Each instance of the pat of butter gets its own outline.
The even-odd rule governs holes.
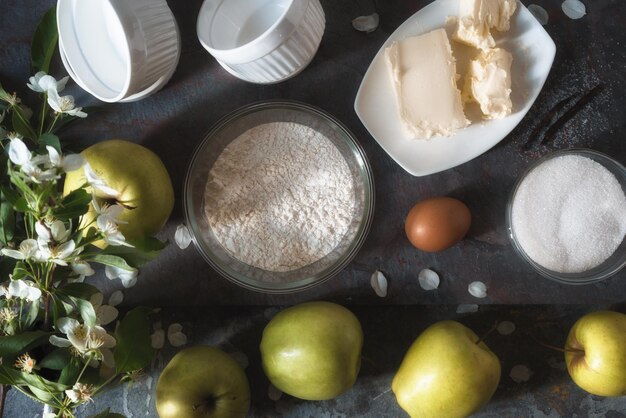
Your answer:
[[[510,114],[512,110],[512,103],[510,98],[511,88],[511,77],[510,72],[512,61],[512,57],[510,53],[501,48],[496,48],[485,51],[481,51],[477,58],[470,62],[463,89],[463,97],[464,101],[474,101],[478,103],[485,118],[488,119],[500,119]]]
[[[451,136],[457,129],[467,126],[469,122],[464,115],[460,93],[456,86],[456,64],[445,29],[438,29],[423,35],[412,37],[393,43],[385,50],[384,55],[392,81],[400,116],[403,124],[411,134],[418,138],[427,139],[435,135]]]
[[[460,10],[457,28],[452,37],[457,41],[485,50],[495,46],[495,41],[489,29],[495,29],[499,31],[508,31],[510,26],[510,19],[517,7],[517,0],[460,0]]]

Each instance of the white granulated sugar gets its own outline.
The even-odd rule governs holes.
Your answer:
[[[546,161],[531,171],[521,184],[515,196],[512,209],[512,227],[521,246],[529,257],[545,268],[562,273],[572,273],[583,272],[599,265],[611,256],[620,245],[626,233],[626,197],[616,177],[603,166],[590,158],[573,155],[566,155]]]
[[[355,206],[355,192],[352,177],[346,161],[330,139],[310,127],[290,122],[273,122],[250,129],[231,142],[220,155],[210,171],[205,193],[205,213],[217,240],[232,256],[245,263],[265,270],[278,272],[298,269],[325,257],[339,244],[351,223]]]

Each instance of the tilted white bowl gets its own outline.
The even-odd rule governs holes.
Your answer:
[[[174,73],[180,54],[180,39],[175,19],[165,0],[82,0],[59,0],[57,7],[57,23],[59,31],[59,44],[62,60],[70,76],[85,90],[100,100],[107,102],[132,101],[141,99],[163,87]]]

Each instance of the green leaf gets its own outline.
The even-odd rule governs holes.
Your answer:
[[[51,60],[55,50],[58,38],[58,34],[56,20],[56,7],[52,7],[43,17],[36,29],[33,38],[31,46],[31,55],[32,65],[36,72],[41,71],[48,72]]]
[[[92,304],[88,301],[81,299],[77,298],[73,298],[77,306],[79,312],[86,325],[91,326],[95,326],[96,320],[96,314]]]
[[[38,389],[39,388],[29,385],[28,386],[28,387],[32,393],[34,395],[41,401],[45,403],[50,403],[54,402],[55,395],[60,395],[56,393],[50,393],[46,391]]]
[[[3,196],[5,195],[0,195],[0,242],[5,246],[13,239],[15,230],[15,213],[12,204]]]
[[[0,336],[0,357],[11,356],[23,353],[26,350],[39,345],[47,341],[48,337],[52,333],[41,331],[28,331],[20,334],[9,336]]]
[[[36,138],[36,134],[30,125],[27,121],[27,119],[20,108],[17,105],[12,108],[12,126],[14,131],[27,138]]]
[[[99,293],[99,290],[94,286],[84,283],[69,283],[58,289],[68,295],[77,298],[88,300],[96,293]]]
[[[68,348],[58,348],[50,353],[39,362],[36,364],[40,367],[49,369],[54,370],[62,370],[67,367],[70,362],[72,358]]]
[[[28,309],[27,315],[23,316],[24,323],[22,325],[22,329],[29,329],[36,321],[38,317],[40,309],[39,308],[39,303],[37,302],[32,302],[34,303],[30,303],[30,305]]]
[[[68,386],[63,384],[58,383],[47,380],[38,375],[25,373],[11,368],[5,365],[0,365],[0,383],[15,386],[25,386],[23,385],[31,386],[46,392],[60,393],[69,388]]]
[[[167,242],[162,242],[153,237],[146,237],[128,242],[135,247],[119,246],[107,246],[100,254],[116,255],[124,259],[130,267],[138,268],[156,258],[168,244]]]
[[[94,326],[96,321],[96,314],[92,304],[88,301],[80,298],[69,296],[70,299],[76,308],[83,320],[87,326]]]
[[[5,185],[0,186],[1,193],[6,200],[11,203],[14,209],[19,212],[25,212],[28,207],[26,200],[23,196],[16,191]]]
[[[82,366],[76,357],[72,357],[70,360],[62,370],[58,382],[61,384],[69,385],[73,385],[76,381],[80,373]]]
[[[27,276],[29,276],[29,272],[26,268],[26,266],[23,261],[17,261],[15,264],[12,274],[13,278],[13,280],[17,280],[22,279]]]
[[[53,314],[53,323],[55,323],[59,318],[67,316],[71,311],[73,307],[62,299],[61,295],[57,294],[53,294],[52,312]]]
[[[44,152],[46,146],[52,146],[55,150],[61,154],[61,147],[59,137],[51,133],[43,133],[39,138],[39,142],[41,146],[41,151]]]
[[[10,179],[13,184],[19,189],[21,194],[23,195],[36,196],[36,194],[24,180],[18,175],[14,172],[10,172]]]
[[[96,415],[93,415],[88,418],[126,418],[125,416],[117,413],[110,412],[110,408],[107,408],[106,410]]]
[[[101,253],[90,257],[88,261],[96,262],[101,264],[115,267],[130,271],[135,269],[127,263],[125,259],[119,256]]]
[[[66,305],[69,305],[69,310],[65,305],[63,310],[65,310],[68,314],[74,311],[78,312],[86,325],[90,326],[94,326],[96,321],[96,316],[95,311],[92,304],[88,301],[83,299],[71,296],[67,294],[61,290],[57,290],[56,293],[57,298]],[[56,310],[61,310],[58,308],[53,308],[53,312]],[[55,315],[59,315],[56,312]]]
[[[90,203],[92,199],[91,195],[82,188],[73,191],[63,198],[63,199],[54,211],[55,217],[62,220],[69,220],[84,215],[88,211]]]
[[[7,102],[10,97],[10,96],[2,86],[0,83],[0,100]],[[5,107],[7,106],[3,107],[3,110],[7,108]]]
[[[151,344],[151,322],[149,317],[155,310],[145,307],[137,307],[127,313],[123,320],[118,323],[115,334],[117,343],[114,349],[114,355],[117,373],[131,372],[146,367],[151,361],[154,355],[155,351]]]

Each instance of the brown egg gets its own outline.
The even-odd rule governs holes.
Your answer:
[[[409,241],[417,248],[429,252],[441,251],[450,247],[462,240],[470,228],[471,220],[471,213],[465,204],[459,200],[448,197],[433,197],[416,204],[410,211],[405,221],[405,231]]]

